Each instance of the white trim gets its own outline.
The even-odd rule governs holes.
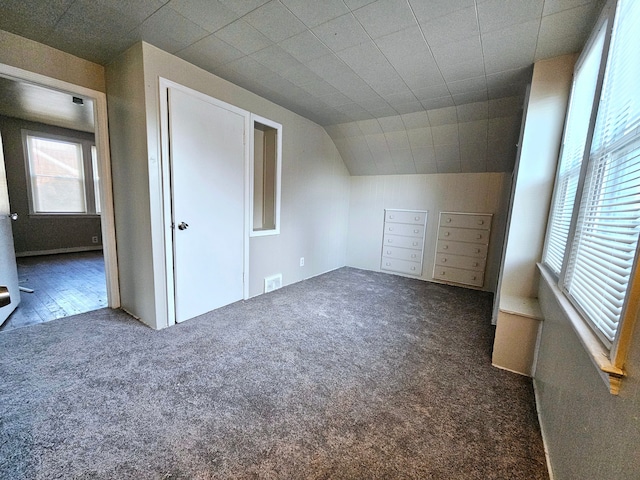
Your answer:
[[[91,147],[95,146],[95,133],[93,140],[84,139],[70,135],[53,134],[36,130],[28,129],[21,129],[23,149],[26,173],[29,209],[29,216],[38,216],[43,215],[50,216],[63,215],[61,216],[97,217],[100,215],[96,210],[96,204],[93,171],[92,164],[91,151]],[[35,211],[35,201],[36,189],[34,189],[33,180],[31,152],[28,139],[29,137],[40,139],[52,140],[64,143],[81,146],[82,156],[82,179],[83,193],[85,208],[85,212],[55,212],[49,211],[39,212]]]
[[[190,88],[162,77],[158,77],[161,154],[162,202],[163,207],[165,268],[161,275],[166,287],[167,311],[167,326],[176,325],[175,294],[172,207],[171,200],[172,196],[171,185],[169,142],[170,135],[168,117],[168,97],[167,93],[169,88],[179,90],[209,103],[237,114],[244,118],[244,149],[245,153],[244,172],[245,183],[244,202],[243,262],[243,299],[249,299],[249,194],[247,189],[249,174],[249,143],[246,138],[249,131],[250,121],[250,113],[242,109]]]
[[[282,161],[282,132],[283,128],[281,124],[255,114],[250,113],[250,118],[249,127],[247,131],[249,137],[248,148],[248,181],[247,185],[249,194],[248,201],[249,236],[253,237],[275,235],[280,234],[281,185]],[[254,143],[255,137],[254,132],[255,122],[257,122],[277,130],[276,159],[276,181],[274,213],[275,229],[257,230],[254,231],[253,225],[254,185],[254,151],[255,147]]]
[[[100,174],[100,185],[102,213],[100,217],[102,233],[108,306],[114,308],[120,308],[120,295],[118,279],[118,268],[116,250],[115,224],[109,143],[106,93],[98,91],[8,65],[0,63],[0,75],[10,79],[29,82],[52,89],[66,92],[92,99],[94,103],[95,138],[98,157],[98,166]]]
[[[546,461],[549,480],[554,480],[554,474],[551,461],[545,429],[542,421],[539,397],[538,391],[535,378],[534,378],[532,383],[533,385],[536,410],[537,415],[543,443],[543,447]]]
[[[100,246],[85,246],[62,248],[56,249],[42,250],[32,251],[16,252],[15,256],[20,258],[25,257],[61,254],[103,250],[103,248],[100,244]]]

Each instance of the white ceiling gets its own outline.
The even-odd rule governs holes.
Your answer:
[[[598,0],[195,0],[1,0],[0,5],[0,28],[104,65],[134,43],[142,39],[325,126],[400,115],[522,95],[530,76],[530,65],[537,60],[579,51],[604,1]]]
[[[69,93],[62,92],[28,83],[0,77],[0,115],[62,127],[81,131],[94,132],[94,111],[93,100],[82,97],[82,104],[74,103],[73,98],[81,99]]]

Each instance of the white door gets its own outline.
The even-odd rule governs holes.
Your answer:
[[[8,192],[2,142],[0,137],[0,287],[7,287],[9,292],[11,303],[0,308],[0,325],[4,322],[20,303],[20,294],[18,284],[18,278],[12,232]]]
[[[213,99],[172,88],[168,88],[172,222],[173,226],[174,278],[176,322],[180,322],[236,301],[243,298],[244,250],[244,157],[245,153],[244,140],[245,117],[215,104]]]

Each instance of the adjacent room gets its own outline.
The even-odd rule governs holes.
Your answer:
[[[640,5],[633,0],[242,0],[65,1],[11,0],[0,5],[0,320],[0,476],[8,478],[343,478],[526,479],[639,478],[640,330],[634,327],[640,308],[640,273],[636,272],[640,215],[640,102],[634,80],[640,75]]]

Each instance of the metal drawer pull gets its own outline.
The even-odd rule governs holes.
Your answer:
[[[484,223],[484,221],[482,220],[478,220],[478,225],[483,225]]]
[[[448,260],[447,259],[446,257],[442,259],[443,264],[444,263]]]
[[[443,247],[441,247],[445,250],[448,249],[448,245],[443,245]]]
[[[449,236],[450,233],[448,232],[444,232],[444,236]]]
[[[477,239],[481,239],[482,237],[481,233],[480,235],[479,233],[477,236]]]
[[[412,258],[416,258],[416,254],[412,254],[411,256]]]
[[[414,218],[415,221],[419,221],[420,219],[421,218],[417,216],[415,217]]]
[[[414,270],[417,269],[413,266],[412,265],[411,270]]]
[[[447,218],[446,221],[448,223],[452,222],[451,221],[451,218]]]

